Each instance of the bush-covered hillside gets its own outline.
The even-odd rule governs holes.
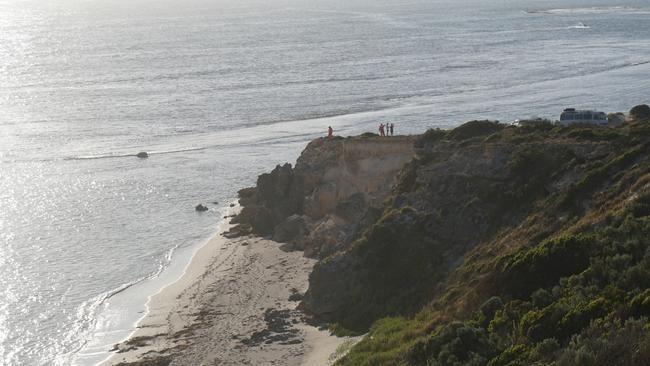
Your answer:
[[[381,218],[367,229],[351,247],[320,262],[312,274],[304,306],[343,329],[370,333],[337,365],[486,365],[490,366],[545,365],[650,365],[650,218],[650,122],[639,120],[613,129],[584,126],[561,127],[541,122],[514,128],[486,121],[473,121],[450,131],[430,130],[417,140],[418,157],[405,167]]]

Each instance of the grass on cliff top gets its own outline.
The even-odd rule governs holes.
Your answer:
[[[521,121],[519,126],[510,125],[488,120],[470,121],[450,130],[430,129],[418,137],[416,141],[416,147],[421,147],[445,140],[454,142],[473,141],[516,143],[525,143],[543,140],[566,139],[577,141],[598,141],[616,143],[625,143],[650,133],[650,121],[632,122],[616,127],[606,127],[584,124],[575,124],[567,126],[556,124],[548,120],[539,119]]]

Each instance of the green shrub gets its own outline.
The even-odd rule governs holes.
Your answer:
[[[549,290],[541,288],[533,292],[531,296],[531,300],[534,306],[538,308],[542,308],[547,306],[551,304],[554,300],[553,296]]]
[[[411,348],[407,357],[408,364],[419,365],[438,365],[436,366],[484,365],[489,359],[495,355],[494,345],[490,341],[486,331],[482,328],[476,328],[461,322],[452,322],[430,336],[415,343]]]
[[[568,235],[542,242],[538,245],[503,258],[501,272],[502,286],[506,292],[519,297],[528,297],[531,293],[540,288],[544,288],[556,284],[560,278],[583,271],[589,264],[589,250],[593,240],[590,236],[579,234],[581,235]]]
[[[361,333],[345,328],[345,327],[338,323],[333,323],[328,326],[328,328],[331,334],[336,336],[339,337],[352,337],[361,335]]]
[[[618,173],[628,166],[634,163],[637,158],[643,153],[647,152],[650,145],[648,143],[635,147],[618,156],[609,162],[588,172],[584,178],[570,188],[563,199],[562,205],[566,207],[583,201],[587,195],[597,188],[605,183],[613,174]]]
[[[638,317],[641,316],[650,316],[650,289],[646,289],[646,290],[639,294],[638,294],[632,298],[629,304],[631,314]]]
[[[431,143],[436,142],[442,139],[447,135],[447,131],[438,128],[433,129],[429,129],[426,131],[415,140],[414,145],[417,148],[422,148]]]
[[[641,121],[650,119],[650,108],[649,106],[645,104],[641,104],[636,106],[631,109],[629,114],[633,119],[637,121]]]
[[[611,310],[611,307],[607,300],[603,298],[596,298],[596,299],[582,303],[569,311],[561,320],[558,325],[559,327],[556,331],[560,339],[567,337],[579,331],[585,327],[588,326],[591,320],[604,316]]]
[[[504,305],[502,300],[498,297],[494,296],[481,305],[480,309],[481,313],[485,316],[486,319],[490,320],[493,318],[497,311],[502,309]]]
[[[556,127],[556,124],[552,121],[548,119],[538,118],[533,118],[531,119],[526,119],[518,121],[519,128],[527,132],[538,131],[547,131],[551,130]]]
[[[567,136],[574,139],[578,140],[595,141],[613,141],[619,139],[626,138],[618,130],[593,126],[584,127],[580,126],[573,129],[569,132]]]
[[[629,320],[622,324],[616,321],[593,325],[574,338],[558,358],[557,366],[645,366],[650,365],[650,332],[646,318],[638,320]]]
[[[639,195],[632,203],[630,209],[631,213],[636,217],[644,217],[650,215],[650,190]]]
[[[556,354],[561,348],[560,343],[554,338],[548,338],[538,343],[537,343],[531,352],[531,358],[535,360],[546,361],[550,361],[556,358]]]
[[[404,357],[413,342],[405,340],[403,336],[406,331],[415,328],[418,323],[401,317],[392,317],[377,320],[370,329],[367,335],[345,356],[338,361],[335,365],[342,366],[359,366],[382,365],[391,362],[396,364],[398,360]]]
[[[552,338],[558,334],[558,327],[561,321],[567,312],[567,309],[561,304],[555,303],[542,309],[534,309],[525,314],[521,319],[520,327],[522,335],[523,334],[532,341],[536,342],[548,338]]]
[[[460,141],[468,139],[479,136],[483,136],[494,133],[503,129],[505,126],[496,121],[483,120],[481,121],[473,121],[467,122],[459,126],[448,132],[448,137],[453,140]]]
[[[525,146],[519,151],[511,157],[507,164],[510,171],[510,175],[509,179],[512,183],[510,192],[511,196],[511,201],[518,206],[522,205],[522,202],[527,202],[542,197],[546,194],[546,186],[553,178],[556,173],[564,169],[567,161],[571,161],[573,157],[573,153],[568,149],[558,148],[550,151],[543,146],[534,145],[530,144]]]
[[[505,350],[500,354],[488,362],[487,366],[525,366],[530,365],[530,359],[531,351],[529,347],[525,345],[521,344],[517,344],[512,346]]]
[[[417,176],[417,168],[421,165],[419,159],[415,158],[407,163],[405,165],[402,169],[398,178],[398,183],[396,184],[396,188],[397,192],[402,193],[412,192],[417,188],[416,184]]]

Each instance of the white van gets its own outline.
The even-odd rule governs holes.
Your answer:
[[[589,110],[577,110],[574,108],[567,108],[561,113],[560,118],[560,123],[564,125],[579,123],[589,124],[606,125],[608,124],[607,114],[604,112]]]

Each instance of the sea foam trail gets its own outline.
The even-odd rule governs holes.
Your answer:
[[[104,154],[84,156],[74,156],[63,158],[63,160],[84,160],[107,159],[114,158],[137,157],[139,153],[125,153],[123,154]],[[207,147],[188,147],[190,148],[185,148],[169,150],[155,151],[147,151],[147,155],[159,155],[179,153],[197,151],[203,150]]]
[[[639,8],[635,7],[621,6],[613,6],[611,7],[586,7],[545,9],[539,10],[527,10],[526,13],[531,14],[565,15],[584,14],[592,14],[615,13],[637,13],[646,12],[646,10]]]
[[[432,91],[425,93],[410,93],[376,96],[370,101],[393,101],[395,105],[332,113],[313,114],[293,119],[263,121],[248,125],[243,125],[238,128],[228,129],[209,135],[206,139],[219,142],[186,147],[146,151],[149,156],[177,154],[229,147],[245,146],[249,144],[273,145],[297,140],[313,138],[322,134],[320,130],[298,134],[292,132],[290,125],[324,123],[332,123],[339,119],[346,119],[355,118],[364,119],[372,115],[389,114],[399,110],[433,105],[430,100],[434,100],[442,95]],[[605,73],[627,68],[650,64],[650,60],[641,60],[622,62],[580,70],[573,74],[547,77],[533,82],[525,81],[514,83],[509,87],[517,87],[524,84],[530,85]],[[4,163],[38,162],[99,160],[106,159],[135,158],[139,151],[119,153],[102,153],[90,155],[78,155],[40,159],[13,159],[0,161]],[[466,89],[445,93],[445,95],[456,95],[469,94],[479,91],[492,90],[492,85],[472,90]],[[471,64],[461,64],[457,65],[445,65],[441,71],[447,71],[459,69],[471,69],[478,66]],[[277,131],[283,135],[274,134],[264,137],[265,132],[259,130],[277,125]],[[589,29],[590,25],[578,25],[566,27],[572,29]],[[232,135],[238,138],[232,139]]]

